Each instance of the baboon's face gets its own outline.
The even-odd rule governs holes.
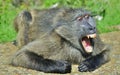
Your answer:
[[[90,14],[90,13],[87,12],[82,10],[75,10],[75,11],[73,10],[72,12],[68,12],[68,14],[65,14],[59,17],[61,18],[59,19],[57,24],[61,24],[60,25],[58,28],[57,30],[56,28],[57,33],[69,42],[75,47],[78,49],[80,49],[82,52],[90,54],[88,53],[91,53],[93,51],[94,43],[94,39],[96,36],[96,26],[95,22],[93,18]]]
[[[79,16],[75,18],[74,22],[76,23],[74,25],[76,26],[74,26],[77,33],[79,37],[79,42],[82,47],[84,51],[84,52],[89,53],[91,53],[93,51],[94,43],[94,39],[96,36],[96,25],[94,19],[89,15],[91,14],[86,14]]]

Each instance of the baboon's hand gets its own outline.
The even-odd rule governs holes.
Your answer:
[[[88,72],[95,70],[96,68],[95,64],[91,63],[91,61],[86,60],[84,61],[79,65],[78,70],[81,72],[85,72],[90,71]]]
[[[104,58],[106,53],[107,52],[104,52],[100,54],[93,57],[89,58],[85,60],[80,64],[78,68],[80,72],[93,71],[98,68],[103,64],[107,62],[109,62],[107,61],[109,60]]]
[[[88,71],[88,67],[85,63],[81,63],[78,68],[78,69],[80,72],[84,72]]]

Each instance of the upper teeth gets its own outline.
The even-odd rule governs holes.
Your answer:
[[[96,34],[91,34],[86,36],[88,37],[86,38],[95,38],[96,36]]]

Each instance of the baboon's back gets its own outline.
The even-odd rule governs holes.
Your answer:
[[[60,9],[54,8],[56,9],[52,9],[38,10],[36,9],[28,11],[24,11],[19,14],[15,19],[15,23],[14,21],[15,25],[14,26],[17,32],[18,32],[17,39],[16,38],[18,46],[21,47],[24,45],[25,45],[30,42],[38,38],[40,38],[46,34],[51,32],[54,28],[56,26],[53,26],[54,20],[54,19],[58,13],[60,13],[62,9]]]

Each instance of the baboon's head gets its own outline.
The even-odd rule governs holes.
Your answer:
[[[87,11],[82,9],[66,9],[68,10],[63,10],[60,14],[59,13],[55,19],[56,20],[54,25],[58,26],[57,27],[55,30],[61,37],[70,43],[70,45],[71,45],[76,48],[80,50],[82,53],[86,53],[89,54],[93,52],[94,46],[94,39],[96,36],[96,25],[94,20],[90,13],[90,12]]]

